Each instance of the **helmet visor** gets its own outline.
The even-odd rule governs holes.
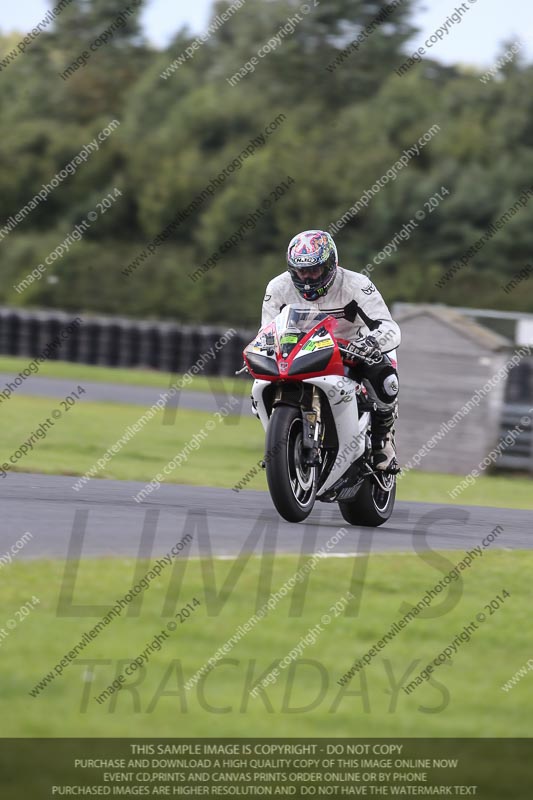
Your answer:
[[[327,268],[327,264],[319,264],[315,266],[299,268],[294,266],[292,269],[293,273],[302,281],[315,281],[321,278]]]

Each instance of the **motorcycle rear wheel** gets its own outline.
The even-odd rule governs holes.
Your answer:
[[[303,465],[303,426],[300,409],[294,407],[281,405],[274,409],[268,425],[266,441],[266,475],[270,493],[274,504],[279,514],[288,522],[300,522],[308,517],[314,506],[317,489],[317,468]]]
[[[390,517],[394,507],[396,492],[396,479],[394,475],[380,477],[379,481],[387,488],[386,490],[372,477],[365,478],[362,486],[353,502],[338,502],[339,508],[343,517],[348,524],[369,527],[377,527],[385,523]]]

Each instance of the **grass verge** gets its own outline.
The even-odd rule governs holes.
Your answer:
[[[48,360],[41,365],[38,373],[40,377],[67,379],[78,382],[90,381],[137,386],[154,387],[165,389],[178,380],[182,376],[146,369],[132,369],[103,367],[60,361]],[[252,381],[239,378],[222,378],[214,376],[209,377],[202,375],[195,376],[191,375],[191,382],[183,391],[190,390],[206,392],[221,393],[230,392],[234,394],[249,396]],[[0,373],[10,373],[17,375],[28,366],[29,359],[1,356],[0,361]],[[237,370],[241,365],[236,365]]]
[[[190,447],[188,459],[164,479],[174,483],[232,488],[240,484],[243,489],[266,490],[265,473],[257,466],[264,453],[264,434],[258,421],[248,416],[222,418],[215,414],[179,409],[174,425],[163,425],[163,415],[159,414],[125,445],[99,473],[97,477],[149,482],[203,430],[206,435],[196,450]],[[135,406],[98,403],[80,403],[55,422],[54,426],[14,468],[19,471],[55,474],[84,475],[122,435],[127,427],[137,422],[144,411]],[[399,481],[398,498],[403,500],[462,505],[483,505],[506,508],[533,509],[532,481],[522,477],[484,476],[453,500],[448,494],[460,480],[458,476],[417,472],[412,470]],[[61,408],[56,401],[43,398],[18,397],[2,404],[0,421],[2,440],[0,466],[28,439],[41,422],[50,416],[53,409]],[[208,431],[205,423],[213,424],[213,429]]]
[[[127,559],[83,560],[75,582],[74,603],[81,605],[98,603],[102,606],[88,616],[57,616],[59,589],[65,578],[63,562],[18,562],[7,568],[0,589],[0,602],[5,623],[35,594],[41,602],[3,638],[0,665],[0,710],[5,737],[148,736],[211,736],[215,725],[218,736],[331,737],[362,735],[366,737],[529,737],[533,707],[533,674],[506,693],[500,688],[532,654],[523,632],[528,629],[532,595],[530,575],[533,565],[533,552],[486,552],[422,613],[408,624],[346,687],[338,686],[337,679],[407,612],[403,604],[414,605],[464,554],[445,552],[449,567],[433,566],[414,555],[370,555],[365,575],[362,559],[322,559],[310,575],[308,586],[298,583],[275,607],[231,648],[222,662],[189,692],[183,686],[256,610],[256,597],[261,593],[260,605],[301,567],[297,557],[283,556],[207,562],[193,559],[175,562],[183,577],[177,598],[175,574],[168,569],[142,594],[139,615],[114,619],[57,678],[33,698],[29,693],[131,585],[135,562]],[[94,700],[138,656],[183,606],[196,597],[201,604],[151,655],[148,664],[128,679],[122,689],[100,705]],[[402,689],[481,612],[487,619],[457,653],[409,696]],[[257,698],[250,697],[250,689],[296,646],[317,622],[323,629]],[[349,616],[332,608],[350,589],[357,598]],[[512,595],[491,615],[484,606],[505,589]],[[301,611],[296,617],[289,612],[298,592]]]

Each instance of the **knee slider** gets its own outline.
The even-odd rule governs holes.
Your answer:
[[[396,402],[399,390],[398,374],[394,367],[390,364],[385,364],[371,368],[367,373],[364,381],[365,385],[369,391],[370,396],[378,403],[378,408],[389,407]]]
[[[383,389],[385,394],[391,398],[396,398],[398,394],[399,389],[398,380],[396,374],[389,374],[383,382]]]

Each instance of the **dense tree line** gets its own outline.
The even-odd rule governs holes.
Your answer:
[[[202,42],[186,29],[179,31],[166,51],[155,50],[144,40],[139,20],[143,4],[121,0],[73,0],[46,29],[14,58],[0,60],[0,248],[2,268],[1,303],[11,305],[44,306],[190,321],[255,324],[266,280],[283,270],[286,245],[295,231],[312,227],[334,228],[343,266],[359,270],[366,268],[388,299],[533,311],[533,294],[523,289],[502,290],[530,260],[533,249],[533,96],[530,89],[533,72],[518,52],[487,80],[472,68],[443,66],[427,57],[401,77],[395,71],[408,58],[415,0],[396,5],[370,0],[330,0],[317,6],[293,0],[248,0],[223,19],[230,1],[214,3],[211,29]],[[14,54],[27,32],[1,37],[1,52]],[[405,158],[429,130],[436,131],[417,153]]]

